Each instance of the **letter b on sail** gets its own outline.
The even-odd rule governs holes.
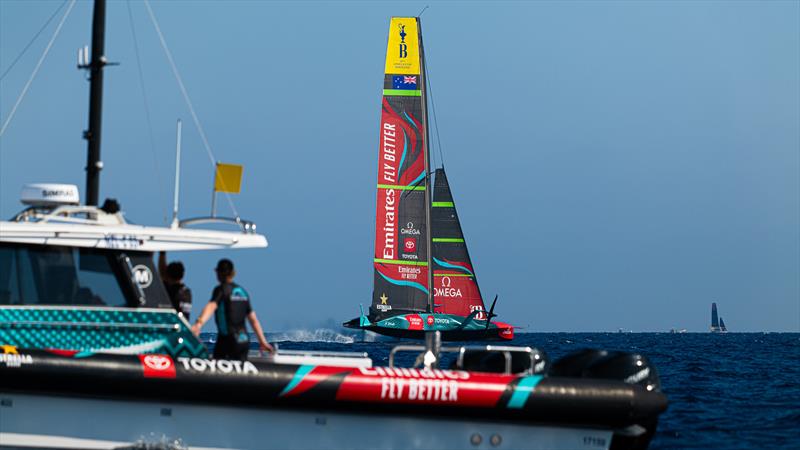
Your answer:
[[[396,17],[391,20],[386,58],[385,74],[402,75],[420,75],[419,43],[417,19],[413,17]]]

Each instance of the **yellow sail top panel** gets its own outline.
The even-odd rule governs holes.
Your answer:
[[[395,17],[391,19],[386,58],[385,74],[404,75],[420,75],[420,57],[419,48],[418,25],[416,17]]]

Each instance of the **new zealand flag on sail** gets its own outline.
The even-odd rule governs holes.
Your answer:
[[[396,75],[392,77],[392,89],[403,90],[418,90],[417,80],[418,76],[396,76]]]

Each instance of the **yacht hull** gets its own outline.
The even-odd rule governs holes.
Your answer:
[[[401,313],[372,322],[365,317],[355,318],[342,324],[348,328],[365,330],[392,337],[407,339],[424,340],[426,333],[433,331],[439,331],[443,341],[509,341],[514,339],[514,327],[505,323],[494,321],[487,324],[486,320],[477,320],[450,314],[413,312],[414,313]]]

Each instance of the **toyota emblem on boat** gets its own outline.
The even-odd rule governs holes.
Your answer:
[[[143,360],[144,364],[149,368],[159,371],[167,370],[172,364],[171,358],[161,355],[146,355]]]

